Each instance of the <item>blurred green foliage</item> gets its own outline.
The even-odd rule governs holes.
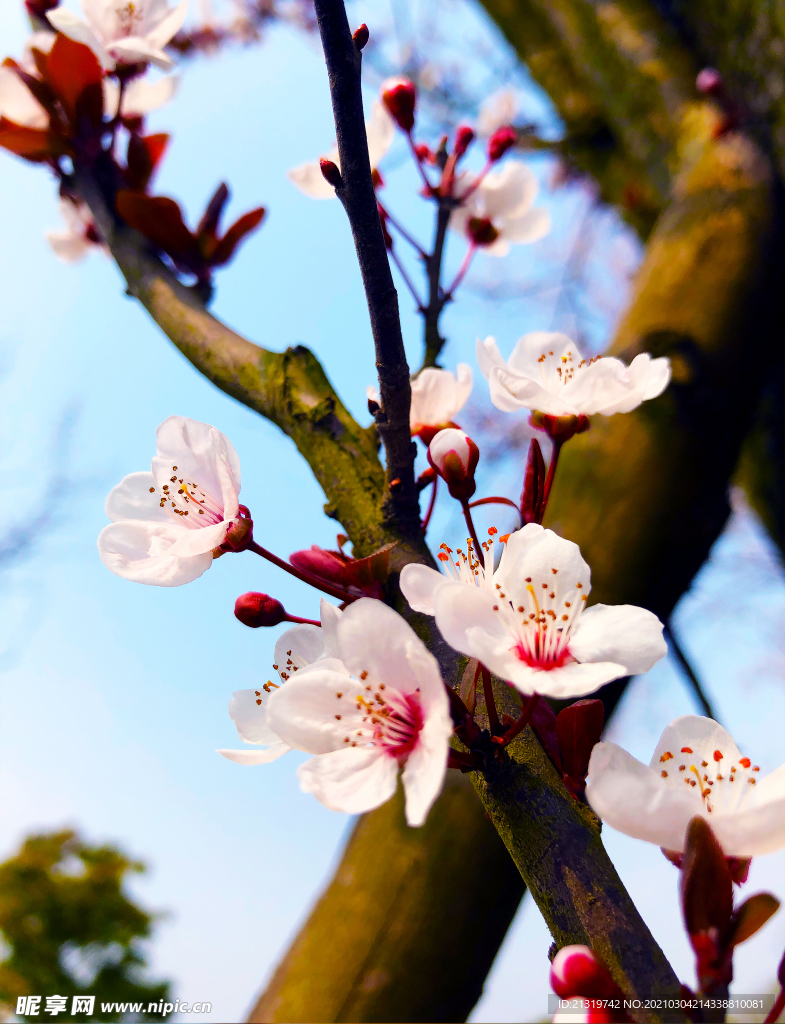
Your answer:
[[[154,918],[134,904],[122,889],[127,873],[145,871],[145,865],[130,860],[114,846],[88,846],[74,831],[66,830],[27,837],[17,854],[0,865],[0,927],[7,955],[0,963],[0,1004],[13,1013],[19,996],[39,994],[43,1011],[46,995],[68,996],[68,1010],[54,1019],[41,1013],[35,1017],[20,1016],[20,1020],[164,1020],[163,1014],[108,1014],[101,1011],[101,1001],[150,1003],[169,1000],[169,982],[145,982],[146,960],[139,943],[150,936]],[[69,1015],[74,995],[95,995],[95,1011],[90,1017]]]

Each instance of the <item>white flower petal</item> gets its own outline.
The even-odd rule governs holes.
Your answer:
[[[221,503],[225,521],[236,518],[241,481],[239,460],[233,446],[226,436],[210,425],[184,417],[171,416],[159,426],[156,433],[157,455],[152,459],[151,467],[159,488],[170,483],[173,474],[198,484],[199,489]]]
[[[569,647],[571,654],[580,662],[615,662],[625,666],[626,674],[637,675],[646,672],[659,660],[667,654],[667,645],[662,635],[663,625],[655,615],[646,609],[629,605],[608,606],[599,604],[584,610],[571,636]]]
[[[342,748],[346,738],[360,727],[361,717],[356,708],[356,696],[361,688],[357,682],[338,672],[315,665],[306,671],[296,674],[272,694],[267,704],[268,720],[273,731],[292,747],[314,754],[321,754]]]
[[[397,786],[398,765],[396,760],[374,747],[356,747],[317,756],[299,767],[297,774],[303,791],[311,793],[324,805],[333,810],[356,814],[372,810],[389,800],[395,793]]]
[[[762,805],[730,814],[715,817],[707,816],[718,840],[727,856],[742,857],[751,857],[775,852],[785,846],[785,797],[780,797]]]
[[[728,732],[718,723],[712,719],[695,715],[685,715],[676,719],[664,730],[656,747],[650,763],[650,768],[659,768],[662,755],[667,751],[676,753],[686,746],[694,747],[696,751],[706,752],[711,757],[715,749],[719,750],[729,765],[739,760],[741,755],[735,742]]]
[[[155,480],[151,472],[137,472],[128,475],[109,493],[105,505],[106,514],[112,522],[120,522],[126,520],[136,520],[148,522],[162,522],[176,527],[166,509],[161,507],[160,497],[150,491],[155,489]]]
[[[274,663],[279,673],[285,673],[287,677],[292,675],[293,671],[299,671],[324,657],[325,652],[324,635],[321,627],[305,624],[298,624],[285,631],[276,642],[274,650]]]
[[[253,765],[269,763],[279,758],[291,749],[285,744],[279,743],[264,750],[241,749],[237,750],[229,749],[218,749],[215,751],[232,762],[243,765]]]
[[[449,736],[453,729],[450,724],[450,731],[446,736],[426,737],[426,729],[421,732],[419,742],[406,761],[402,775],[402,780],[405,796],[405,812],[408,825],[416,828],[423,824],[432,806],[442,789],[446,772],[449,747]]]
[[[147,40],[152,47],[160,50],[166,46],[183,25],[187,12],[188,0],[183,0],[180,4],[169,12],[161,19],[153,30],[147,33]]]
[[[76,235],[69,231],[47,231],[45,235],[56,257],[67,263],[76,263],[86,256],[94,246],[81,235]]]
[[[322,597],[320,603],[320,611],[322,638],[325,658],[339,658],[338,625],[343,613],[339,608],[331,604]]]
[[[36,129],[46,129],[49,125],[49,116],[17,74],[11,68],[0,66],[0,115],[19,125]]]
[[[400,576],[400,585],[402,593],[413,610],[429,615],[434,615],[434,599],[436,591],[442,586],[450,583],[443,573],[422,564],[410,563],[403,567]]]
[[[104,45],[88,25],[66,8],[59,7],[47,12],[47,18],[49,22],[55,29],[74,41],[88,46],[96,55],[105,71],[115,70],[115,62]]]
[[[528,244],[533,243],[543,238],[551,231],[552,223],[549,212],[544,207],[537,207],[526,211],[517,217],[505,219],[502,226],[502,238],[514,244]]]
[[[489,172],[484,178],[474,195],[478,197],[482,211],[481,215],[494,220],[498,217],[520,216],[532,205],[539,189],[536,178],[528,166],[520,161],[508,160],[500,170]]]
[[[502,367],[494,367],[488,376],[492,403],[502,411],[516,411],[523,407],[550,415],[575,415],[575,410],[560,398],[547,390],[540,384],[530,378],[521,376]]]
[[[458,377],[447,371],[433,367],[426,367],[412,382],[412,399],[410,417],[411,426],[413,431],[423,426],[437,426],[446,424],[452,421],[468,399],[472,386],[471,368],[466,364],[458,364]]]
[[[590,805],[602,820],[619,831],[636,838],[654,843],[668,850],[682,852],[687,826],[692,817],[700,813],[700,798],[696,799],[690,786],[685,793],[662,785],[658,772],[644,765],[625,750],[613,743],[601,742],[594,746],[590,760],[586,796]]]
[[[287,171],[287,178],[303,193],[313,199],[330,199],[335,197],[335,189],[326,180],[321,171],[319,161],[310,161]],[[332,159],[332,155],[327,158]]]
[[[152,82],[145,77],[132,79],[127,85],[123,95],[123,114],[127,116],[141,116],[166,105],[176,94],[180,81],[178,75],[166,75]],[[116,114],[119,95],[119,88],[113,80],[109,79],[104,82],[107,115],[112,116]]]
[[[208,551],[188,557],[171,554],[184,531],[173,524],[168,524],[127,520],[108,525],[100,534],[98,540],[99,554],[104,565],[117,575],[138,583],[162,586],[178,586],[195,580],[209,568],[213,560],[212,552]]]
[[[366,124],[366,133],[370,164],[372,169],[376,169],[392,144],[395,133],[395,124],[392,118],[382,103],[377,101],[373,102],[371,118]]]
[[[490,136],[499,128],[512,124],[515,119],[518,108],[518,101],[514,90],[503,88],[494,93],[481,104],[477,122],[478,133],[482,136]]]
[[[582,358],[580,351],[573,341],[567,336],[558,332],[534,331],[523,335],[517,342],[506,364],[507,369],[516,374],[544,383],[543,374],[543,365],[546,357],[553,356],[557,362],[562,358],[571,354],[577,364]]]
[[[489,336],[483,340],[477,339],[476,348],[476,356],[481,372],[487,380],[494,366],[506,366],[505,362],[493,337]]]
[[[280,737],[272,730],[269,724],[265,701],[269,697],[264,690],[247,689],[235,691],[229,704],[229,713],[235,725],[239,737],[243,742],[269,746],[281,743]]]
[[[526,693],[535,692],[556,699],[580,698],[595,692],[602,686],[615,679],[621,678],[627,674],[625,666],[606,661],[581,663],[574,662],[549,670],[536,670],[536,678],[528,679],[523,687],[516,683],[517,687]]]

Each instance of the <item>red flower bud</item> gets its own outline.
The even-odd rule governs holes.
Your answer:
[[[588,430],[590,426],[590,419],[584,415],[575,416],[571,415],[559,416],[550,415],[535,411],[529,418],[530,425],[545,432],[552,441],[557,444],[562,444],[571,439],[575,434],[582,433]]]
[[[429,146],[423,142],[419,144],[415,145],[415,152],[420,160],[431,164],[435,163],[435,157]]]
[[[408,79],[404,77],[393,77],[386,80],[381,86],[381,97],[384,104],[390,114],[402,130],[408,133],[412,130],[415,120],[414,114],[416,102],[416,92],[414,84]]]
[[[255,592],[248,592],[237,598],[234,611],[235,617],[244,624],[252,628],[276,626],[289,618],[282,604],[277,600],[266,594]]]
[[[356,49],[360,52],[365,46],[369,39],[369,30],[366,24],[362,23],[355,31],[352,36]]]
[[[551,965],[550,984],[556,994],[562,998],[581,996],[591,998],[611,998],[620,992],[606,968],[589,947],[581,945],[570,945],[562,948],[556,955]]]
[[[488,141],[487,148],[487,154],[488,158],[492,163],[497,161],[517,142],[517,134],[514,128],[510,126],[506,126],[498,129],[493,134]]]
[[[34,17],[43,18],[47,12],[55,8],[59,5],[60,0],[25,0],[25,5],[29,14]]]
[[[337,165],[332,161],[322,157],[319,162],[321,172],[326,181],[335,188],[341,187],[342,179],[340,171]]]
[[[222,552],[240,552],[246,550],[253,541],[253,523],[248,507],[239,504],[238,513],[238,518],[230,525],[224,541],[216,551]]]
[[[469,125],[460,125],[456,131],[454,146],[454,151],[456,158],[462,157],[465,153],[475,137],[475,132]]]
[[[457,428],[449,428],[439,432],[431,441],[428,451],[428,459],[431,465],[446,482],[451,496],[465,502],[474,494],[476,487],[474,476],[479,459],[479,450],[475,443]]]

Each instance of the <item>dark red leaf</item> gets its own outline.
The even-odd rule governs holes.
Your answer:
[[[536,438],[531,438],[525,473],[520,506],[524,524],[539,522],[539,513],[544,491],[545,474],[545,466],[540,446]]]
[[[704,818],[697,816],[691,820],[687,830],[681,873],[681,897],[683,916],[688,933],[691,937],[702,934],[715,934],[721,943],[727,935],[731,918],[733,898],[732,889],[733,883],[724,853],[711,828]]]
[[[69,149],[67,142],[62,136],[47,130],[40,130],[18,125],[0,116],[0,146],[19,156],[32,162],[41,162],[50,158],[66,154]]]
[[[184,223],[179,205],[169,197],[152,197],[141,193],[123,189],[116,195],[116,211],[126,223],[149,239],[152,243],[175,259],[187,262],[191,268],[194,260],[198,264],[198,255],[195,251],[195,239]]]
[[[593,699],[578,701],[560,712],[556,720],[556,729],[564,774],[578,792],[583,792],[589,761],[593,747],[599,741],[602,731],[604,719],[604,710],[602,701]]]
[[[58,34],[46,61],[46,78],[60,101],[68,118],[74,127],[77,127],[79,113],[89,113],[94,120],[97,93],[101,92],[100,115],[103,116],[103,104],[102,91],[103,71],[97,58],[90,48],[82,44],[75,42],[62,34]],[[79,102],[86,90],[90,90],[88,102],[83,102],[84,109],[80,110]]]
[[[266,211],[263,207],[251,211],[240,217],[228,230],[215,249],[210,262],[211,266],[215,267],[224,265],[229,262],[238,246],[248,234],[255,230],[260,224],[265,215]]]
[[[221,183],[208,204],[204,214],[196,230],[196,236],[201,242],[203,237],[215,240],[217,234],[219,221],[225,205],[229,197],[229,190],[226,183]]]
[[[146,191],[153,173],[165,150],[169,137],[165,134],[154,135],[143,137],[137,134],[130,134],[127,152],[127,166],[125,175],[127,183],[132,190],[141,192]]]
[[[733,914],[731,935],[729,941],[731,945],[736,946],[755,934],[773,915],[779,909],[780,903],[774,896],[768,893],[758,893],[748,898]]]

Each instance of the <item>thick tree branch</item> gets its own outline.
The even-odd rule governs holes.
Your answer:
[[[342,0],[315,0],[315,9],[327,67],[341,169],[341,182],[335,188],[349,219],[366,295],[375,347],[381,405],[376,421],[386,451],[388,492],[385,498],[385,514],[395,531],[404,536],[416,537],[420,530],[419,500],[414,480],[415,446],[410,436],[409,415],[411,399],[410,374],[403,343],[396,290],[393,282],[376,201],[366,140],[361,87],[361,55],[353,41]]]

